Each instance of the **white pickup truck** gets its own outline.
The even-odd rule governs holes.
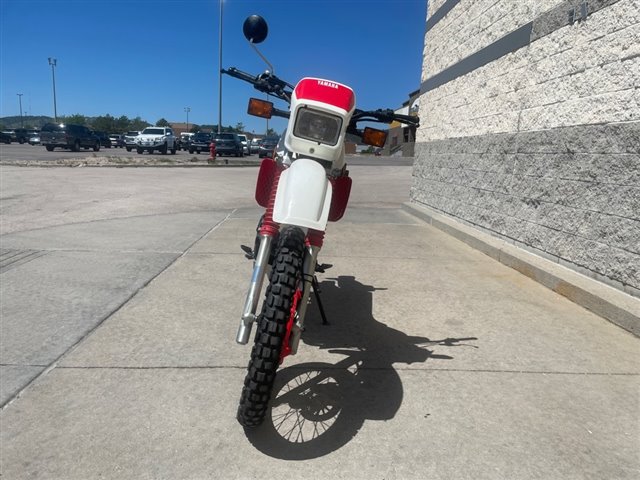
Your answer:
[[[159,150],[162,154],[166,154],[169,149],[172,154],[176,154],[177,146],[177,141],[172,129],[168,127],[147,127],[135,138],[137,153],[142,154],[145,150],[152,154],[154,150]]]

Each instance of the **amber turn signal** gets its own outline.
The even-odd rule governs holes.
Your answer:
[[[368,127],[365,127],[362,135],[362,139],[363,143],[369,145],[382,148],[385,144],[387,136],[387,132],[383,130],[380,130]]]
[[[263,100],[255,98],[250,98],[247,112],[252,115],[268,119],[272,117],[273,103]]]

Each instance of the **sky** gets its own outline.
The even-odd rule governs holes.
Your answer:
[[[222,0],[222,49],[219,42],[220,0],[0,0],[0,117],[20,115],[18,92],[22,94],[23,115],[53,115],[53,79],[48,57],[56,58],[55,79],[58,116],[76,114],[139,117],[153,124],[162,117],[171,122],[187,122],[185,107],[189,107],[189,123],[218,124],[219,54],[221,49],[223,68],[234,66],[253,75],[268,68],[247,42],[242,33],[243,20],[254,13],[263,16],[269,25],[269,36],[258,47],[273,66],[276,74],[293,85],[306,75],[336,81],[352,87],[356,94],[356,106],[361,109],[399,108],[411,92],[419,88],[426,19],[426,0]],[[222,125],[243,123],[247,132],[264,133],[267,121],[246,114],[248,97],[266,98],[249,84],[224,75],[222,81]],[[280,130],[285,127],[284,119],[271,119],[269,127]],[[287,105],[276,100],[276,106],[283,108]]]

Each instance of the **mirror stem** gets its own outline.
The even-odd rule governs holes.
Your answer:
[[[268,66],[270,68],[270,72],[271,74],[275,74],[274,69],[272,65],[262,54],[251,40],[248,41],[251,46],[256,52],[263,60]]]

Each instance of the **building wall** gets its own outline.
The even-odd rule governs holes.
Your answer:
[[[569,10],[577,6],[578,17],[581,13],[579,0],[430,0],[428,9],[420,103],[421,126],[417,133],[411,200],[481,229],[636,296],[640,296],[640,0],[589,0],[587,17],[570,25]]]

